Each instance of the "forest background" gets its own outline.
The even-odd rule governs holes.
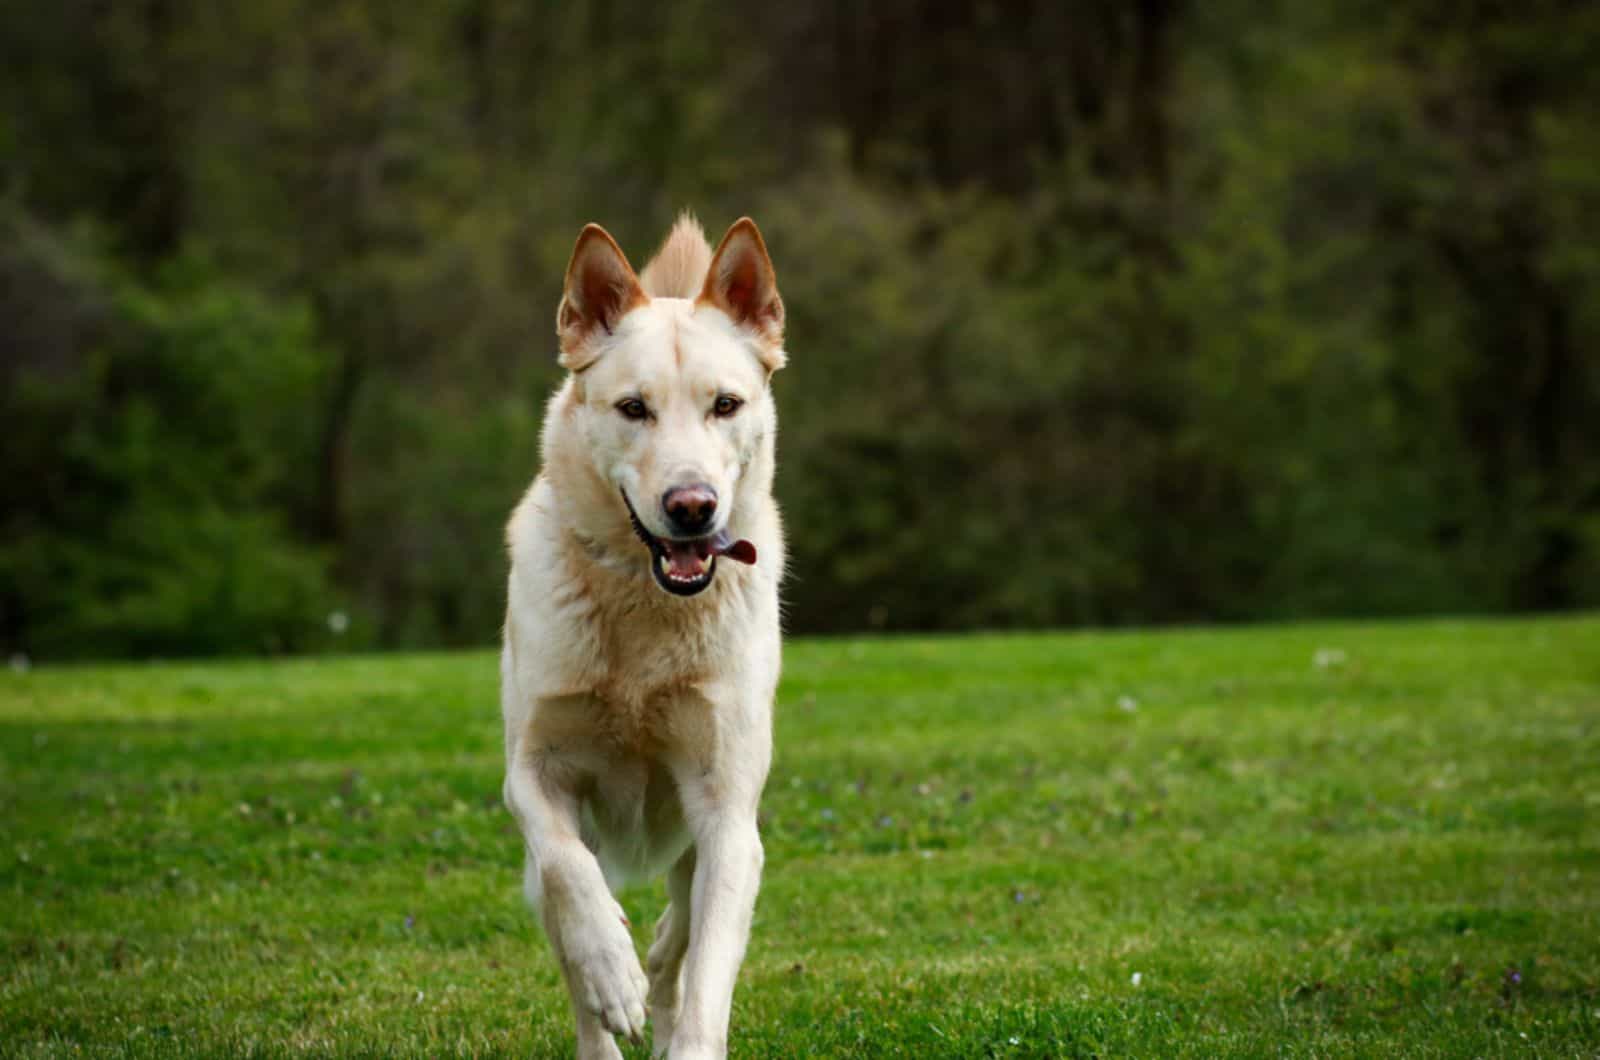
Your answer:
[[[792,547],[786,623],[793,632],[1062,626],[1578,608],[1600,601],[1600,6],[1585,2],[935,3],[796,0],[780,4],[350,0],[2,2],[0,31],[0,650],[41,659],[485,644],[495,638],[503,607],[503,521],[535,470],[543,398],[558,380],[552,328],[561,272],[581,224],[603,222],[641,266],[679,209],[693,207],[714,238],[742,213],[762,225],[788,306],[790,366],[775,379],[782,424],[779,485]]]

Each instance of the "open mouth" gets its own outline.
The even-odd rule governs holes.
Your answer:
[[[658,537],[650,533],[639,518],[624,490],[622,494],[635,533],[648,549],[651,557],[650,568],[656,583],[667,592],[680,596],[693,596],[707,588],[714,578],[717,558],[723,555],[734,561],[752,565],[756,562],[756,550],[753,544],[744,539],[734,540],[724,531],[697,538],[684,540]]]

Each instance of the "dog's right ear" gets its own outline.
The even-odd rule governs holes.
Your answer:
[[[746,329],[757,338],[762,362],[769,374],[784,365],[786,356],[782,348],[785,312],[777,287],[775,273],[763,239],[753,220],[744,216],[731,226],[713,255],[697,304],[710,305],[723,312],[737,325]]]
[[[576,243],[565,276],[563,297],[558,310],[557,328],[560,344],[559,364],[577,373],[588,367],[598,355],[593,340],[598,329],[609,335],[627,313],[649,301],[626,257],[611,236],[599,225],[591,223],[585,226]]]

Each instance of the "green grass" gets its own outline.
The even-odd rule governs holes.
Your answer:
[[[1600,1050],[1600,617],[1141,633],[791,642],[778,710],[778,755],[763,807],[768,871],[735,1006],[733,1052],[739,1056],[1596,1055]],[[54,669],[0,676],[0,1049],[12,1054],[568,1054],[569,1017],[550,954],[518,895],[520,844],[500,803],[500,737],[493,656],[470,654]],[[654,885],[624,895],[641,944],[664,899]]]

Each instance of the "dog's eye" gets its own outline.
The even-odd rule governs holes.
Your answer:
[[[724,394],[719,396],[714,403],[713,411],[716,416],[725,418],[731,416],[739,410],[743,403],[741,399],[733,396]]]
[[[615,407],[626,419],[638,421],[647,418],[649,411],[643,401],[637,398],[627,398],[617,403]]]

